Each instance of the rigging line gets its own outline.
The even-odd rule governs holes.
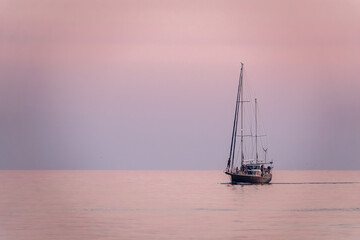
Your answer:
[[[260,143],[262,148],[264,149],[264,146],[262,138],[260,138]]]
[[[236,100],[235,113],[233,126],[232,135],[230,150],[229,159],[231,159],[233,148],[233,144],[235,132],[235,126],[237,118],[237,102]],[[238,99],[238,94],[237,96],[237,101]]]
[[[238,102],[237,100],[236,107],[235,115],[234,119],[233,134],[232,138],[230,154],[229,159],[231,162],[231,169],[233,168],[234,160],[234,155],[236,144],[236,134],[237,130],[238,114]]]
[[[239,147],[237,150],[235,161],[234,159],[235,164],[234,164],[236,167],[238,160],[239,162],[240,153],[239,155],[240,149]]]
[[[238,88],[236,100],[235,111],[233,127],[232,136],[230,152],[230,154],[229,158],[231,158],[233,149],[234,142],[234,138],[236,134],[235,131],[236,128],[235,127],[237,123],[238,110],[239,96],[239,85]]]
[[[254,153],[253,148],[253,144],[254,146],[253,141],[253,137],[251,137],[251,138],[248,144],[249,146],[250,144],[248,152],[249,156],[253,156],[253,151]],[[251,125],[250,130],[250,132],[251,136],[253,136],[252,127]],[[249,122],[252,123],[252,121]]]
[[[232,162],[233,160],[232,165],[233,168],[234,158],[236,146],[236,141],[237,137],[236,139],[237,129],[238,121],[238,117],[237,115],[235,127],[235,130],[234,135],[235,133],[234,139],[234,143],[232,155]]]
[[[264,138],[266,139],[260,138],[260,142],[263,149],[264,149],[264,144],[266,147],[266,149],[268,149],[268,137],[267,135],[263,135],[267,138]],[[259,128],[260,132],[266,133],[265,129],[264,124],[259,124]],[[258,106],[258,119],[262,120],[261,119],[261,108],[262,107]],[[265,150],[264,151],[265,156],[267,154],[267,150],[266,153]]]
[[[243,150],[244,153],[247,152],[247,145],[245,143],[244,148],[244,152]],[[245,157],[245,155],[243,156]],[[245,158],[245,159],[246,159],[247,158]]]
[[[237,132],[238,120],[239,104],[239,98],[241,97],[238,97],[237,106],[237,111],[235,124],[234,129],[234,139],[233,144],[232,159],[232,167],[233,169],[234,159],[235,152],[236,146],[236,136]]]

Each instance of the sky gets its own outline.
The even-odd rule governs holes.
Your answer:
[[[0,0],[0,169],[225,169],[229,151],[240,63],[244,63],[244,91],[250,93],[249,98],[257,97],[259,105],[259,122],[261,134],[267,134],[268,157],[274,161],[275,169],[304,170],[360,170],[360,1],[350,0],[239,0],[175,1],[147,0],[102,1],[92,0]]]

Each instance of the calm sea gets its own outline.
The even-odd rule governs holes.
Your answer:
[[[360,171],[274,171],[273,184],[263,185],[230,185],[228,177],[220,171],[0,171],[0,240],[45,239],[77,240],[88,239],[145,239],[149,240],[174,239],[315,239],[360,239]]]

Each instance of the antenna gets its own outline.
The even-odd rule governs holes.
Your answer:
[[[257,98],[255,98],[255,143],[256,159],[256,164],[258,161],[258,142],[257,139],[258,141],[257,137],[258,138],[257,119]]]
[[[268,148],[264,148],[263,146],[263,150],[265,154],[265,164],[266,162],[267,152]]]

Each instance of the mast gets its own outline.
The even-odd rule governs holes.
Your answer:
[[[241,103],[242,96],[241,98],[242,88],[242,77],[243,67],[243,63],[241,63],[241,68],[239,80],[237,95],[235,110],[235,113],[233,127],[231,143],[230,152],[228,161],[227,168],[232,170],[233,168],[235,153],[236,144],[237,130],[238,120],[239,106],[240,101]],[[241,129],[242,129],[243,128],[241,122]],[[241,153],[243,156],[242,151],[242,150],[241,149]],[[241,134],[242,134],[242,130],[241,130]],[[242,138],[241,141],[242,143]],[[242,145],[241,148],[242,149]]]
[[[241,120],[240,124],[241,130],[240,137],[241,145],[240,143],[241,159],[241,166],[243,165],[244,157],[244,152],[243,154],[244,146],[243,148],[244,140],[243,142],[244,134],[244,109],[243,102],[244,104],[243,97],[243,63],[241,63],[240,81],[241,87],[240,91],[240,95],[241,113]]]
[[[256,164],[258,161],[258,140],[257,142],[258,138],[258,131],[257,126],[258,128],[257,119],[257,100],[255,97],[255,146],[256,156],[255,160],[256,158]]]

